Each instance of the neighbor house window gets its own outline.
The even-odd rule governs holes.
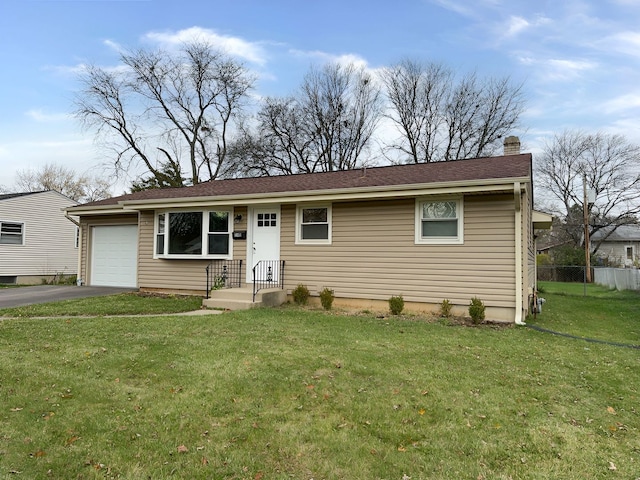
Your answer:
[[[633,246],[627,246],[626,249],[626,259],[630,261],[633,261],[634,259],[634,250]]]
[[[21,245],[24,243],[24,223],[0,221],[0,244],[4,244]]]
[[[296,239],[297,243],[322,244],[331,244],[331,206],[320,205],[322,206],[299,206],[297,210],[297,234]]]
[[[463,203],[461,197],[456,199],[438,199],[428,200],[420,199],[416,201],[416,243],[431,244],[463,244],[463,207]]]
[[[231,257],[230,226],[231,211],[191,211],[189,212],[165,212],[157,214],[155,232],[155,255],[162,257],[187,258],[227,258]]]

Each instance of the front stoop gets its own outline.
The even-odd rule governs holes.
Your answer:
[[[243,310],[267,306],[279,306],[287,301],[287,295],[285,290],[276,288],[261,290],[256,294],[255,303],[253,300],[253,293],[251,288],[232,288],[210,291],[210,298],[203,300],[203,307],[208,308],[235,310]]]

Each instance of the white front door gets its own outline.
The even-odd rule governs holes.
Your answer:
[[[266,262],[273,262],[268,265],[272,268],[258,268],[259,274],[257,279],[263,281],[272,279],[277,283],[279,276],[280,244],[280,205],[273,206],[254,208],[251,213],[251,224],[250,241],[248,241],[247,264],[248,270],[246,278],[248,282],[251,282],[253,277],[253,268],[261,261],[263,266]]]

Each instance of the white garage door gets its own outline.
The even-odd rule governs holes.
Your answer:
[[[98,286],[133,287],[137,286],[136,270],[137,266],[137,225],[125,225],[123,226],[97,226],[92,229],[91,285]]]

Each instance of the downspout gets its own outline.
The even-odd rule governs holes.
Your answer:
[[[78,285],[83,284],[81,272],[82,259],[81,254],[82,256],[82,228],[80,222],[73,219],[65,210],[65,217],[70,221],[75,224],[78,229],[78,244],[77,273],[76,277],[78,281],[79,279]]]
[[[515,225],[515,290],[516,297],[515,308],[515,325],[525,325],[522,314],[523,312],[523,281],[522,277],[523,265],[522,238],[522,214],[521,187],[519,182],[514,182]]]

